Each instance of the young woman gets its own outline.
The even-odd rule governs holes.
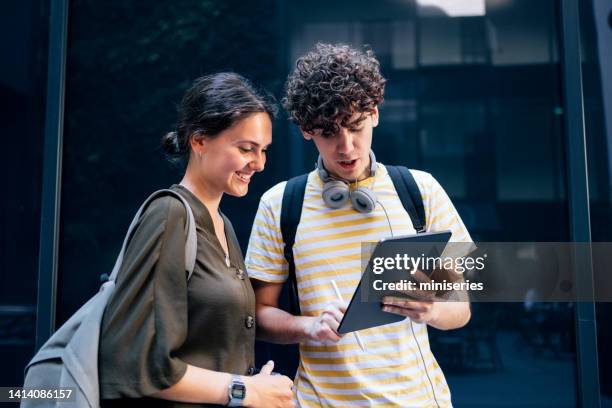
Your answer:
[[[100,389],[103,407],[129,406],[164,407],[210,406],[293,407],[290,378],[270,375],[274,364],[270,362],[254,377],[255,299],[238,242],[230,222],[218,209],[224,192],[233,196],[245,196],[253,173],[263,170],[266,159],[266,150],[271,141],[272,120],[275,114],[275,105],[255,90],[245,78],[233,73],[221,73],[199,78],[186,93],[182,101],[178,129],[162,138],[164,149],[171,157],[187,159],[186,171],[180,184],[170,187],[185,197],[192,209],[197,227],[197,257],[194,271],[190,279],[186,280],[184,260],[186,210],[177,199],[168,196],[157,199],[147,209],[129,244],[113,295],[104,314],[100,344]]]

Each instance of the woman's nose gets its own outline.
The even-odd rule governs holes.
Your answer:
[[[251,168],[255,171],[259,172],[263,170],[265,166],[266,159],[265,152],[258,152],[255,159],[251,162]]]

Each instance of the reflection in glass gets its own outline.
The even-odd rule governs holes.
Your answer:
[[[290,28],[286,65],[288,71],[296,58],[319,41],[348,43],[357,46],[368,44],[376,53],[388,82],[379,127],[375,130],[374,149],[382,163],[401,164],[431,172],[441,183],[452,198],[474,239],[496,241],[567,241],[569,237],[565,172],[564,145],[556,3],[552,1],[524,2],[507,0],[467,1],[418,0],[414,1],[379,1],[375,9],[366,1],[353,1],[350,8],[322,1],[309,1],[307,14],[304,5],[294,2],[284,6],[284,18]],[[447,332],[430,331],[432,347],[447,377],[456,407],[491,407],[499,404],[566,407],[576,406],[575,352],[572,303],[534,303],[527,299],[522,303],[491,303],[474,305],[472,321],[465,329]],[[303,149],[295,149],[294,161],[304,163],[302,172],[309,169],[314,157],[304,157]],[[297,145],[303,143],[297,138],[288,142]]]
[[[35,337],[41,193],[42,183],[42,154],[44,142],[44,126],[47,65],[48,17],[47,2],[30,0],[17,2],[3,2],[0,17],[0,108],[0,133],[2,137],[2,158],[0,162],[0,174],[3,192],[0,201],[0,301],[0,359],[2,366],[0,373],[0,386],[20,386],[23,381],[23,369],[33,354]]]
[[[612,4],[606,0],[580,1],[581,34],[583,57],[583,81],[585,122],[589,179],[589,190],[591,229],[592,240],[596,242],[612,242],[612,73],[612,58],[609,51],[612,40]],[[612,352],[608,346],[612,340],[612,328],[609,323],[612,315],[612,302],[599,302],[596,307],[599,373],[602,407],[612,407],[612,368],[609,363],[612,359]],[[607,284],[610,268],[606,258],[595,253],[593,257],[593,267],[596,287]]]
[[[234,69],[282,95],[282,82],[298,57],[318,42],[343,42],[358,46],[369,44],[379,59],[388,84],[373,147],[380,161],[430,171],[448,191],[475,241],[568,241],[568,225],[559,64],[558,2],[551,0],[422,1],[398,0],[331,2],[322,0],[235,2],[175,2],[171,8],[165,3],[152,3],[143,8],[133,3],[71,2],[71,38],[68,63],[67,123],[62,204],[62,239],[59,320],[65,319],[98,288],[98,275],[108,271],[133,211],[150,190],[176,182],[176,173],[163,165],[155,144],[174,121],[174,105],[188,81],[205,72]],[[450,384],[455,407],[494,407],[500,401],[518,405],[567,407],[576,405],[575,357],[572,307],[564,304],[545,306],[518,303],[475,305],[472,322],[463,330],[439,333],[431,329],[431,343]],[[240,204],[225,198],[222,206],[233,222],[244,249],[260,195],[278,181],[311,170],[316,157],[312,144],[305,144],[298,131],[282,117],[275,126],[273,144],[264,176],[254,178],[249,195]]]

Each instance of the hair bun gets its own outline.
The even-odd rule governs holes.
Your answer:
[[[172,131],[163,136],[162,141],[162,147],[165,153],[170,156],[176,156],[181,154],[181,150],[177,131]]]
[[[276,109],[273,100],[268,100],[266,95],[263,91],[259,91],[245,78],[238,74],[230,72],[222,72],[201,77],[195,80],[192,85],[185,93],[178,108],[178,120],[175,126],[175,131],[168,133],[161,138],[161,146],[168,160],[176,164],[188,164],[192,150],[190,144],[191,138],[195,135],[205,136],[208,140],[214,138],[237,122],[254,113],[266,113],[272,122],[275,115]]]

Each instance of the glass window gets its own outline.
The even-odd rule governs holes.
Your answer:
[[[401,164],[431,172],[448,191],[474,238],[483,241],[565,241],[569,239],[559,58],[558,1],[479,0],[462,1],[404,0],[333,2],[319,0],[242,2],[235,1],[155,3],[140,8],[136,3],[71,2],[62,210],[58,322],[62,322],[99,287],[98,276],[110,271],[129,221],[141,201],[153,190],[177,182],[180,171],[165,164],[157,144],[162,134],[171,129],[175,118],[174,107],[191,80],[203,73],[235,69],[281,97],[284,80],[298,57],[318,42],[343,42],[359,46],[369,44],[378,57],[388,83],[379,126],[375,131],[374,150],[382,163]],[[533,311],[516,304],[475,304],[472,322],[465,329],[441,333],[431,330],[432,347],[449,380],[455,407],[488,406],[503,404],[570,407],[576,405],[575,355],[572,305],[550,304]],[[260,195],[276,182],[313,169],[316,150],[302,139],[298,130],[281,115],[274,128],[274,140],[264,175],[255,176],[246,199],[224,199],[222,206],[231,219],[244,249]]]
[[[142,201],[153,191],[180,181],[181,169],[166,162],[160,148],[161,136],[174,128],[177,119],[176,108],[184,92],[195,78],[203,74],[228,70],[236,71],[278,95],[283,83],[283,76],[277,68],[280,56],[278,51],[279,33],[275,11],[280,6],[271,1],[254,2],[248,6],[238,0],[217,2],[178,1],[170,5],[162,2],[147,3],[145,8],[135,2],[70,2],[65,127],[61,208],[60,259],[58,283],[58,325],[64,321],[98,289],[100,275],[111,271],[129,223]],[[260,174],[253,177],[247,197],[239,200],[224,199],[222,206],[234,224],[240,241],[245,249],[259,198],[272,182],[284,177],[286,138],[278,131],[269,153],[265,180]]]
[[[441,183],[452,198],[474,238],[483,241],[565,241],[569,239],[567,201],[565,186],[564,144],[556,2],[486,1],[473,0],[459,2],[419,0],[415,1],[378,1],[375,7],[364,1],[352,1],[350,8],[322,1],[308,1],[309,13],[304,13],[304,4],[290,3],[282,9],[290,27],[286,67],[291,68],[295,58],[319,41],[344,42],[355,45],[369,44],[381,62],[382,70],[388,80],[379,127],[375,129],[374,146],[378,159],[385,163],[402,164],[431,172]],[[576,406],[574,325],[572,304],[542,304],[531,310],[520,304],[474,304],[472,321],[465,329],[447,332],[430,331],[432,348],[446,374],[456,407],[495,406],[501,403],[536,406]],[[304,172],[314,155],[305,160]]]
[[[43,151],[47,64],[48,18],[47,1],[5,1],[0,14],[0,80],[0,132],[3,136],[3,149],[0,171],[3,193],[0,202],[0,249],[0,357],[3,367],[0,371],[0,384],[4,386],[20,386],[23,382],[23,370],[34,351],[38,270],[38,261],[42,175],[42,155]]]
[[[608,51],[612,42],[612,7],[608,1],[593,0],[580,3],[581,32],[583,56],[583,73],[584,107],[589,179],[589,191],[592,240],[596,242],[612,242],[612,82],[612,59]],[[596,303],[599,372],[602,406],[612,406],[612,369],[608,362],[612,359],[612,355],[608,346],[612,340],[612,330],[609,323],[612,312],[612,306],[609,302]],[[595,253],[594,258],[594,269],[595,285],[600,284],[604,277],[609,275],[609,265]]]

